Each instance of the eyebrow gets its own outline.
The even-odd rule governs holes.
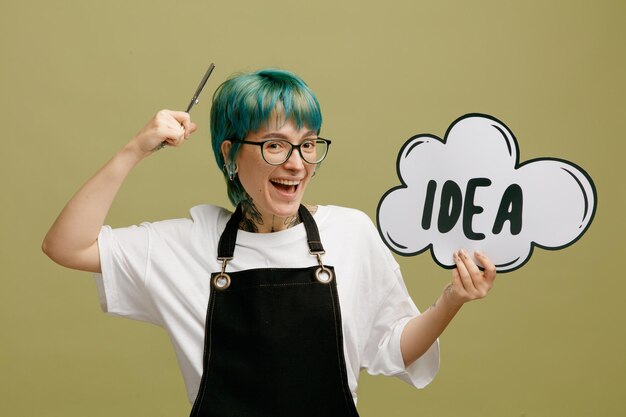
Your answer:
[[[259,139],[278,138],[284,139],[287,140],[289,139],[287,135],[277,132],[269,132],[264,135],[259,138]],[[301,137],[313,136],[317,136],[317,132],[311,130],[307,132]]]

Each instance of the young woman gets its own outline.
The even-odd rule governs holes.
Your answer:
[[[171,146],[181,146],[197,128],[186,112],[160,110],[68,203],[44,239],[43,250],[52,260],[70,268],[95,272],[103,307],[109,313],[158,324],[168,332],[175,350],[195,416],[354,416],[358,375],[362,367],[370,373],[397,376],[418,388],[427,385],[438,371],[439,357],[437,338],[465,302],[484,297],[493,285],[496,269],[486,256],[476,252],[482,271],[463,249],[455,254],[456,270],[436,303],[421,315],[407,292],[397,263],[380,239],[369,217],[357,210],[333,206],[301,206],[306,189],[329,150],[331,141],[319,136],[323,118],[315,95],[298,76],[283,70],[265,70],[233,77],[220,86],[214,96],[211,114],[212,143],[218,166],[223,170],[234,212],[208,204],[191,208],[190,217],[117,229],[102,225],[114,198],[129,172],[164,141]]]

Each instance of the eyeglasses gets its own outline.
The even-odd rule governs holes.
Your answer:
[[[297,149],[302,160],[310,164],[318,164],[326,157],[331,141],[323,138],[316,138],[314,139],[307,139],[298,145],[295,145],[286,140],[276,139],[272,139],[259,142],[255,142],[242,140],[231,140],[232,143],[238,143],[260,146],[263,159],[270,165],[281,165],[289,159],[294,149]]]

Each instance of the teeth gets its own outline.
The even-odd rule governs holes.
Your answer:
[[[291,180],[279,179],[272,179],[271,182],[278,184],[290,186],[294,186],[299,185],[300,181]]]

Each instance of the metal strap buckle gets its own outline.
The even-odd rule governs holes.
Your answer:
[[[334,279],[334,275],[332,270],[324,266],[322,261],[321,256],[325,254],[325,251],[313,251],[309,250],[309,254],[316,256],[318,261],[319,267],[316,271],[315,274],[317,281],[323,284],[329,284]]]
[[[213,278],[212,283],[214,288],[221,291],[227,289],[231,283],[231,279],[229,275],[225,272],[226,266],[228,261],[234,259],[231,257],[226,257],[224,258],[218,257],[218,260],[222,261],[222,265],[221,272]]]

